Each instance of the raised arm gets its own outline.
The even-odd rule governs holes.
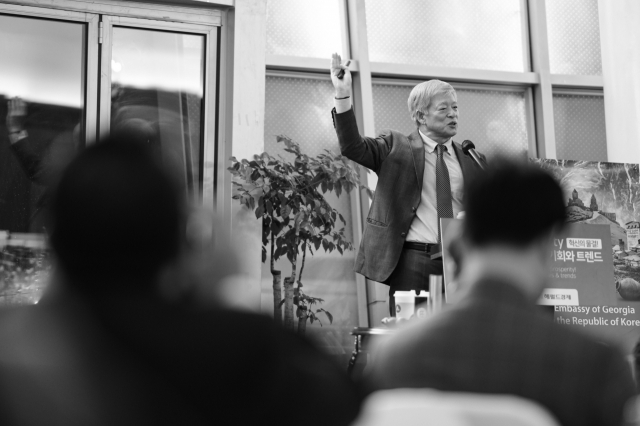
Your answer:
[[[27,113],[27,103],[19,97],[15,97],[8,100],[7,105],[7,110],[6,125],[11,144],[15,144],[20,140],[25,138],[26,134],[24,131],[24,124]]]
[[[333,119],[342,154],[348,158],[376,172],[380,170],[381,164],[390,152],[392,145],[392,139],[388,136],[381,136],[377,138],[362,137],[359,133],[352,105],[352,79],[350,71],[342,62],[340,55],[335,52],[332,56],[330,72],[335,92],[334,99],[334,114]],[[345,71],[343,77],[339,78],[341,71]]]
[[[9,140],[11,144],[11,148],[20,165],[29,179],[36,183],[41,183],[42,173],[42,159],[30,147],[28,135],[25,129],[25,122],[27,114],[27,103],[22,99],[18,97],[13,97],[8,102],[6,124]]]

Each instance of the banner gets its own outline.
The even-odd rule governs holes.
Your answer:
[[[604,225],[569,224],[561,237],[555,238],[553,251],[550,255],[552,263],[548,288],[544,290],[539,300],[539,304],[551,306],[602,305],[614,305],[618,303],[615,291],[613,260],[609,242],[609,228]]]
[[[640,177],[638,164],[533,159],[532,162],[549,171],[559,180],[565,194],[568,220],[574,233],[585,241],[572,241],[571,245],[580,248],[556,247],[555,251],[560,257],[554,260],[554,273],[560,274],[563,279],[571,276],[571,266],[577,263],[580,250],[583,257],[589,252],[589,259],[581,260],[581,264],[599,269],[598,284],[593,288],[588,278],[576,277],[577,286],[586,284],[584,291],[579,292],[579,305],[562,304],[562,299],[547,304],[555,305],[554,317],[557,323],[580,328],[604,340],[619,344],[626,353],[630,353],[640,336]],[[604,234],[599,235],[603,245],[601,252],[602,262],[596,262],[597,249],[592,250],[587,247],[591,234],[595,237],[595,228],[609,229],[608,240]],[[573,278],[561,282],[568,287]],[[606,278],[612,268],[612,277]]]

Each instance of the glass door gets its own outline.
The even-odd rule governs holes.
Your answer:
[[[0,305],[37,303],[49,280],[50,262],[45,240],[46,230],[43,215],[53,183],[73,156],[86,145],[117,130],[129,130],[157,150],[166,165],[177,177],[191,197],[213,207],[216,145],[216,99],[218,26],[158,21],[7,4],[0,3],[0,143]]]
[[[208,134],[214,136],[215,130],[205,125],[204,117],[214,115],[214,90],[208,88],[207,77],[212,78],[206,66],[210,48],[215,50],[217,33],[209,27],[127,18],[103,16],[104,30],[101,95],[100,132],[102,136],[115,131],[125,130],[133,133],[159,153],[165,163],[193,197],[202,194],[202,182],[213,177],[213,159],[205,158],[213,152],[206,149],[212,143],[205,143]]]
[[[7,5],[0,5],[0,147],[0,305],[36,303],[47,281],[50,264],[44,236],[45,231],[44,212],[52,185],[66,165],[88,138],[96,134],[97,85],[95,77],[90,83],[87,76],[96,73],[98,15],[76,13]]]

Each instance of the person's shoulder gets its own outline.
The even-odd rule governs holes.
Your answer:
[[[377,138],[388,139],[393,139],[396,135],[394,134],[398,133],[390,129],[383,129],[377,133]]]
[[[307,422],[313,425],[325,424],[342,425],[349,425],[358,415],[361,396],[356,386],[341,368],[306,337],[294,333],[277,324],[268,316],[241,311],[219,310],[207,314],[221,322],[221,326],[228,327],[228,335],[235,335],[236,342],[245,341],[238,349],[243,352],[250,353],[257,368],[263,380],[259,385],[273,398],[293,389],[300,390],[304,388],[304,392],[295,392],[288,397],[291,407],[289,413],[293,418],[302,418],[312,410],[326,406],[333,409],[315,413],[313,419]]]
[[[7,342],[7,339],[19,334],[23,326],[22,325],[32,310],[29,306],[4,306],[0,308],[0,338],[3,342]]]
[[[285,331],[276,325],[273,319],[263,314],[242,310],[215,307],[210,309],[194,310],[193,315],[194,319],[216,327],[222,329],[232,329],[238,333],[246,333],[257,334],[264,336],[267,334],[280,334]]]
[[[403,139],[409,139],[411,136],[411,134],[406,134],[402,132],[395,130],[386,128],[381,130],[377,133],[378,138],[382,138]]]
[[[410,140],[414,134],[405,134],[399,131],[391,129],[384,129],[377,133],[377,139],[383,139],[389,146],[402,145],[410,145]]]
[[[463,327],[467,320],[466,309],[460,306],[454,306],[429,318],[411,320],[409,323],[400,325],[396,331],[378,347],[382,353],[398,354],[421,353],[427,348],[439,341],[455,338],[452,330]]]
[[[536,332],[529,338],[536,339],[540,345],[550,351],[566,359],[571,358],[580,359],[580,365],[602,366],[607,363],[611,363],[619,365],[626,364],[622,351],[614,344],[605,339],[598,339],[586,331],[567,325],[559,324],[547,317],[542,312],[538,312],[534,320]]]
[[[233,341],[239,339],[245,339],[251,346],[267,352],[281,352],[284,347],[309,356],[314,356],[320,352],[309,340],[294,333],[275,323],[274,319],[264,314],[249,311],[221,308],[196,311],[192,321],[215,328],[216,339]]]
[[[563,342],[561,348],[567,350],[575,349],[585,353],[585,356],[593,356],[601,359],[614,357],[619,358],[623,357],[621,351],[615,346],[610,345],[608,342],[598,340],[585,331],[569,326],[560,324],[550,321],[546,321],[549,330],[558,342]]]

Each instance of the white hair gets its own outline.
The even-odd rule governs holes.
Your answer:
[[[450,84],[440,80],[434,79],[419,84],[414,87],[411,92],[408,99],[408,108],[412,119],[419,128],[420,125],[418,112],[422,112],[428,108],[433,96],[440,93],[452,93],[457,98],[455,90]]]

